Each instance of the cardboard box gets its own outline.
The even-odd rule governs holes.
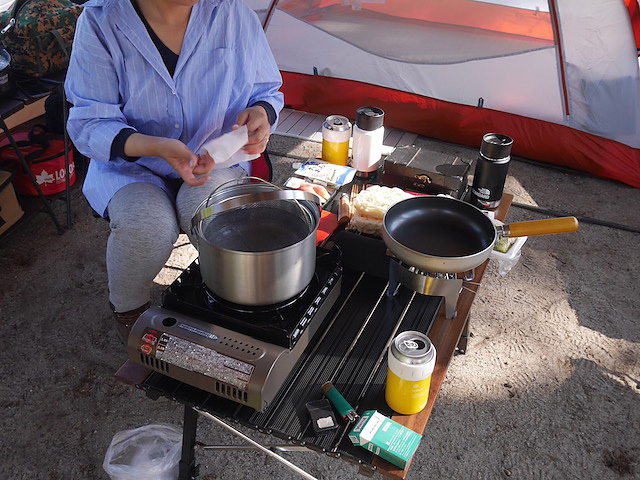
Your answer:
[[[384,161],[383,184],[391,186],[396,186],[403,189],[428,194],[447,194],[460,199],[464,194],[467,183],[471,161],[466,161],[457,156],[430,150],[414,146],[403,146],[395,149]]]
[[[404,469],[408,465],[418,446],[422,436],[374,410],[369,410],[364,412],[362,416],[349,434],[349,438],[354,445],[363,447],[400,468]]]
[[[6,231],[20,219],[24,213],[18,201],[12,181],[12,175],[9,171],[0,170],[0,235]]]

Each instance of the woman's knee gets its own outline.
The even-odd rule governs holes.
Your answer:
[[[139,248],[171,248],[178,238],[179,230],[174,203],[163,190],[155,185],[146,183],[134,183],[124,187],[117,192],[109,203],[110,226],[112,234]]]

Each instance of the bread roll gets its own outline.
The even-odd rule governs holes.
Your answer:
[[[412,195],[396,187],[388,187],[376,185],[372,185],[357,194],[352,200],[352,209],[353,215],[347,227],[350,230],[354,230],[359,232],[381,236],[382,232],[382,221],[387,210],[396,203],[404,199],[411,197]]]

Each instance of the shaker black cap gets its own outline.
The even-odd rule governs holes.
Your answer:
[[[356,124],[361,130],[371,131],[375,130],[383,126],[384,115],[384,111],[377,107],[365,106],[357,109]]]
[[[499,160],[509,157],[513,143],[513,139],[503,134],[491,133],[483,135],[483,138],[480,149],[481,154],[486,158]]]

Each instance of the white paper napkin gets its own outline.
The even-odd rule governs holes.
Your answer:
[[[239,128],[207,142],[202,146],[199,152],[201,154],[208,153],[214,159],[215,163],[214,169],[221,168],[227,168],[237,164],[249,161],[259,157],[260,154],[249,155],[241,149],[248,143],[248,130],[246,124]]]

